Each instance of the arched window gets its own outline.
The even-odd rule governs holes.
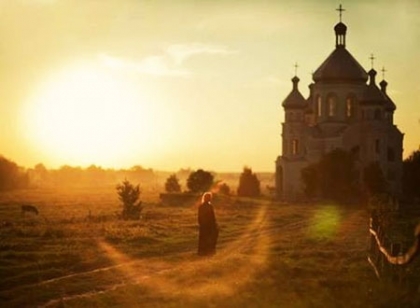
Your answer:
[[[296,139],[292,140],[292,153],[293,155],[297,155],[298,153],[298,149],[299,151],[298,146],[299,146],[298,141],[299,140]]]
[[[348,97],[346,100],[346,116],[349,118],[353,116],[354,112],[354,99],[352,97]]]
[[[337,99],[335,95],[329,95],[327,101],[327,113],[329,117],[333,117],[336,116],[337,110]]]
[[[374,115],[374,119],[376,120],[380,120],[381,118],[381,111],[378,107],[376,110],[375,108]]]

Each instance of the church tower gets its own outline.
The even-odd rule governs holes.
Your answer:
[[[282,103],[284,110],[285,118],[282,127],[282,155],[276,159],[276,192],[279,197],[287,199],[303,196],[303,185],[301,181],[301,170],[310,164],[318,162],[322,156],[337,148],[353,152],[356,156],[356,163],[360,171],[372,162],[378,162],[387,180],[392,193],[397,194],[401,191],[402,163],[402,147],[403,135],[393,123],[393,116],[396,106],[387,93],[387,83],[384,79],[377,87],[376,82],[377,73],[373,68],[374,56],[371,56],[372,69],[368,72],[362,67],[346,48],[347,27],[342,21],[342,13],[344,9],[340,6],[338,10],[340,19],[334,28],[335,36],[335,48],[332,52],[313,74],[313,83],[309,85],[310,93],[308,98],[304,99],[298,89],[299,80],[296,76],[292,79],[293,87],[291,92]]]
[[[292,185],[300,179],[295,178],[291,181],[285,182],[283,178],[291,179],[292,178],[299,175],[298,171],[305,165],[305,126],[305,112],[307,108],[307,102],[298,89],[299,78],[295,75],[292,79],[293,88],[282,104],[285,114],[285,120],[282,126],[282,155],[277,163],[276,178],[276,185],[278,193],[284,190],[293,192],[299,190],[299,187],[295,187]],[[287,161],[287,163],[282,163],[283,161]]]

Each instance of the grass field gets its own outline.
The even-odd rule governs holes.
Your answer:
[[[139,221],[120,221],[115,214],[121,210],[114,187],[105,187],[100,189],[75,189],[71,190],[41,189],[2,193],[0,197],[0,307],[412,307],[417,307],[420,302],[417,290],[409,292],[378,281],[367,260],[368,232],[368,212],[362,207],[343,207],[333,204],[285,204],[262,199],[219,198],[214,206],[220,229],[217,254],[209,259],[196,256],[197,234],[197,203],[171,207],[160,204],[157,193],[147,192],[143,195],[144,205],[143,218]],[[20,207],[24,202],[36,205],[40,212],[39,216],[28,214],[21,216]]]

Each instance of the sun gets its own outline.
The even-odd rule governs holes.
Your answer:
[[[134,160],[135,155],[140,162],[143,156],[152,155],[154,140],[158,138],[159,131],[163,129],[158,115],[163,113],[151,101],[146,92],[140,86],[100,68],[85,66],[66,69],[41,84],[38,89],[25,105],[23,119],[26,136],[37,149],[47,155],[50,161],[80,165],[95,164],[105,166],[120,166]]]

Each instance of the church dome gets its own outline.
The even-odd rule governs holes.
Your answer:
[[[369,71],[370,81],[362,97],[361,102],[362,104],[379,105],[385,105],[388,103],[388,99],[386,95],[378,88],[375,82],[376,72],[373,68]]]
[[[336,24],[334,28],[336,35],[345,35],[347,30],[347,26],[344,23],[340,22]]]
[[[366,72],[363,68],[348,51],[344,48],[336,48],[330,55],[313,74],[313,79],[315,82],[336,83],[364,83],[368,80],[368,76]]]
[[[384,80],[383,79],[380,83],[381,90],[384,95],[385,95],[387,99],[386,103],[385,108],[387,111],[394,111],[396,110],[396,106],[394,102],[392,100],[388,95],[386,91],[386,90],[388,83]]]
[[[298,88],[298,82],[300,81],[298,77],[296,76],[292,78],[293,86],[293,88],[291,92],[285,99],[282,104],[283,107],[287,109],[295,109],[306,108],[307,104],[306,100],[305,99],[299,91]]]

